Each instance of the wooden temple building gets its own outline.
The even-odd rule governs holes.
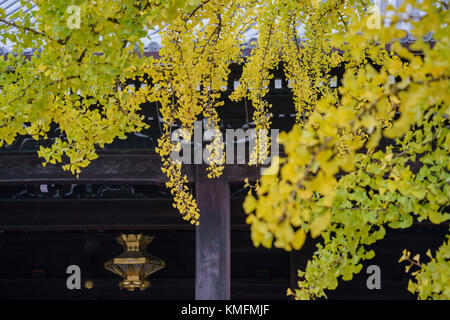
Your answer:
[[[211,299],[254,300],[289,299],[286,295],[287,288],[296,288],[298,268],[303,270],[317,243],[309,237],[301,250],[290,252],[278,249],[254,248],[242,206],[247,190],[244,186],[244,178],[254,181],[258,178],[260,169],[243,164],[226,165],[222,177],[213,180],[206,178],[205,165],[183,165],[200,209],[200,225],[196,227],[185,221],[173,206],[170,194],[164,185],[166,178],[162,172],[160,159],[154,150],[161,132],[156,103],[145,103],[141,109],[151,127],[138,133],[129,134],[126,140],[119,140],[99,151],[99,156],[77,178],[61,169],[61,165],[48,165],[44,167],[36,152],[40,145],[46,145],[50,141],[38,141],[26,136],[20,137],[11,145],[0,147],[0,299]],[[435,249],[441,244],[448,229],[421,222],[406,230],[388,230],[387,237],[373,246],[377,256],[365,263],[361,272],[350,282],[341,281],[338,289],[327,294],[330,299],[415,299],[407,290],[408,277],[398,260],[403,249],[408,248],[424,254],[428,248]],[[165,262],[165,267],[149,276],[150,286],[145,290],[128,291],[119,289],[120,277],[105,268],[105,263],[124,251],[115,239],[122,234],[139,234],[155,236],[146,251]],[[295,122],[292,94],[280,67],[271,82],[267,99],[272,105],[272,127],[287,132]],[[226,104],[219,109],[221,130],[251,127],[252,109],[249,101],[233,102],[227,98],[242,73],[241,65],[232,65],[226,93],[222,94]],[[381,289],[369,290],[366,285],[368,265],[379,265],[381,272]],[[67,268],[72,265],[79,266],[81,271],[81,289],[69,289]],[[333,85],[339,86],[344,69],[332,70],[336,80]],[[62,136],[58,128],[54,128],[49,140]],[[0,1],[3,6],[12,6],[17,0]],[[144,54],[158,55],[150,51]]]
[[[100,157],[84,170],[78,179],[55,165],[42,166],[35,150],[47,141],[36,141],[29,137],[20,137],[13,145],[1,147],[0,156],[0,299],[287,299],[286,288],[296,288],[297,270],[304,268],[316,245],[310,237],[300,251],[288,252],[278,249],[255,248],[251,242],[250,233],[242,206],[247,190],[244,186],[244,179],[257,180],[260,169],[243,164],[227,165],[222,178],[213,180],[206,178],[204,165],[184,165],[201,212],[200,226],[196,227],[186,222],[172,205],[170,194],[164,185],[165,177],[160,168],[160,160],[154,149],[160,132],[156,104],[148,103],[141,108],[151,127],[137,134],[130,134],[127,140],[119,140],[99,151]],[[428,248],[435,249],[443,240],[447,229],[423,223],[403,231],[390,229],[385,239],[374,245],[377,257],[365,263],[363,270],[350,282],[341,282],[337,290],[329,292],[329,299],[414,299],[407,289],[408,275],[397,261],[403,249],[407,248],[424,253]],[[122,233],[151,235],[155,237],[146,251],[165,261],[165,267],[148,277],[151,286],[143,291],[119,290],[120,277],[104,268],[104,263],[124,251],[114,239]],[[291,92],[281,72],[272,79],[268,100],[273,106],[273,128],[288,131],[295,121]],[[227,97],[242,69],[237,65],[232,68],[224,105],[220,109],[221,129],[246,127],[252,109],[244,102],[230,102]],[[366,285],[367,276],[366,267],[373,264],[381,268],[381,290],[369,290]],[[71,265],[79,265],[81,272],[82,288],[68,290],[66,268]],[[344,70],[336,69],[337,86]],[[53,137],[60,135],[56,128]]]

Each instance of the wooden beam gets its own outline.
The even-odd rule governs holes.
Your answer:
[[[163,183],[166,179],[165,174],[161,172],[161,161],[159,156],[153,152],[148,153],[140,152],[128,152],[126,153],[103,153],[87,167],[82,172],[78,178],[70,173],[62,170],[61,165],[48,165],[43,168],[42,161],[35,153],[20,154],[10,153],[12,154],[4,153],[0,155],[0,184],[69,183],[94,183],[98,184],[107,183],[119,184],[132,182],[136,184],[158,184]],[[193,178],[189,167],[185,167],[188,178]]]
[[[109,152],[100,153],[99,158],[93,161],[88,167],[84,168],[82,172],[78,178],[70,173],[62,170],[61,165],[53,165],[49,164],[43,168],[42,161],[35,153],[0,153],[0,185],[29,184],[50,184],[73,183],[89,183],[102,184],[106,183],[119,184],[161,184],[167,181],[166,175],[161,172],[161,163],[160,156],[152,151],[130,151],[128,152]],[[230,182],[241,182],[248,177],[250,181],[256,180],[259,176],[259,168],[240,164],[225,165],[225,170]],[[195,179],[195,165],[183,165],[183,171],[192,183]]]
[[[71,199],[57,200],[49,199],[27,200],[0,200],[0,230],[9,231],[67,231],[96,230],[194,230],[194,226],[182,219],[182,217],[172,205],[172,198],[156,198],[154,199]],[[231,224],[233,230],[248,230],[249,226],[245,222],[246,216],[242,208],[243,199],[231,199]]]
[[[147,278],[151,283],[150,287],[144,291],[136,290],[132,292],[125,290],[120,290],[118,284],[122,278],[111,274],[111,278],[86,278],[82,270],[82,288],[79,290],[68,290],[66,287],[66,278],[54,279],[4,279],[0,278],[0,299],[4,299],[8,300],[15,299],[55,299],[59,300],[64,299],[91,299],[95,300],[99,299],[128,300],[178,300],[182,299],[189,300],[194,298],[195,280],[188,278],[161,278],[156,274]],[[235,279],[232,284],[232,299],[263,299],[270,300],[275,299],[286,300],[285,292],[287,285],[287,279]],[[89,290],[84,287],[84,281],[92,280],[94,287]]]
[[[230,300],[230,235],[230,191],[228,183],[224,176],[214,181],[205,177],[204,170],[200,170],[197,174],[195,187],[196,189],[196,198],[200,212],[200,223],[196,230],[196,287],[195,296],[197,300]]]

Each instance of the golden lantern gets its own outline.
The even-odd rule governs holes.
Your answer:
[[[125,252],[111,260],[105,263],[105,268],[123,277],[125,279],[118,284],[121,289],[125,288],[130,291],[134,291],[135,288],[139,288],[140,290],[144,290],[150,286],[150,282],[144,279],[149,275],[165,267],[165,262],[162,260],[145,252],[147,246],[151,243],[154,237],[152,236],[130,234],[128,235],[122,234],[115,239],[125,250]]]

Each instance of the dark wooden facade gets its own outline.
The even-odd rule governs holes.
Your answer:
[[[152,151],[160,133],[155,104],[147,103],[142,109],[152,127],[138,135],[130,134],[128,141],[117,141],[104,150],[99,150],[100,155],[77,179],[56,165],[43,166],[35,151],[44,141],[35,142],[30,137],[21,137],[11,146],[3,147],[0,153],[0,299],[265,299],[286,299],[286,288],[295,288],[297,268],[304,268],[313,251],[315,241],[308,239],[304,249],[297,252],[287,252],[277,249],[255,248],[251,242],[249,226],[245,224],[245,215],[242,206],[246,190],[243,186],[244,177],[254,181],[259,176],[259,169],[245,165],[227,165],[223,176],[216,181],[205,179],[203,165],[185,165],[184,168],[201,210],[201,227],[194,227],[183,220],[174,208],[164,184],[166,179],[160,169],[160,158]],[[329,293],[329,298],[372,299],[415,298],[406,291],[408,278],[398,260],[404,247],[423,253],[429,248],[436,248],[443,240],[447,229],[424,224],[419,224],[406,231],[389,231],[386,238],[375,245],[377,256],[365,265],[361,273],[352,281],[341,285],[338,290]],[[146,291],[129,292],[118,288],[119,277],[104,269],[104,262],[119,254],[122,249],[114,239],[121,233],[143,233],[156,236],[148,251],[166,262],[166,268],[148,277],[152,284]],[[275,77],[283,80],[282,89],[275,89],[272,81],[268,99],[273,105],[273,127],[287,131],[295,120],[291,94],[280,71],[275,71]],[[244,127],[251,116],[250,104],[246,107],[245,102],[236,103],[226,100],[226,104],[220,111],[222,129]],[[66,267],[73,264],[81,266],[82,280],[93,280],[93,289],[68,290],[66,286]],[[382,290],[367,290],[365,268],[371,264],[379,265],[382,272]],[[233,82],[241,72],[239,66],[233,66],[228,87],[232,88]],[[344,70],[333,70],[339,78]]]
[[[244,221],[245,217],[241,208],[243,200],[242,194],[235,185],[231,185],[230,213],[230,232],[224,236],[229,237],[229,247],[198,249],[199,240],[214,246],[223,245],[224,241],[208,233],[209,238],[205,240],[172,209],[169,199],[52,199],[0,200],[0,299],[164,299],[227,298],[219,295],[228,293],[230,299],[286,299],[286,289],[295,287],[297,268],[303,268],[313,251],[314,241],[310,238],[302,250],[291,253],[276,249],[255,248],[251,242],[249,229]],[[376,256],[373,260],[366,262],[362,271],[351,282],[342,282],[338,289],[329,293],[330,299],[411,299],[415,298],[406,290],[408,278],[398,260],[403,248],[410,248],[424,255],[428,248],[436,249],[443,240],[447,230],[429,225],[418,225],[405,231],[389,230],[386,238],[374,245]],[[149,277],[152,286],[144,291],[129,292],[118,288],[120,277],[104,269],[104,262],[121,253],[123,249],[115,242],[115,237],[123,232],[155,235],[155,239],[147,250],[166,262],[166,267]],[[229,270],[218,273],[219,279],[208,275],[208,270],[196,268],[199,258],[207,259],[208,250],[217,250],[228,257],[217,257],[216,263],[206,264],[206,268],[215,266],[223,260],[229,259]],[[66,286],[66,267],[73,264],[80,266],[82,281],[93,280],[93,289],[68,290]],[[366,286],[366,267],[372,263],[381,267],[381,290],[368,290]],[[218,288],[207,283],[209,279],[229,288],[221,292],[207,292],[212,288]],[[201,296],[197,289],[206,288]],[[200,280],[206,283],[196,284]]]

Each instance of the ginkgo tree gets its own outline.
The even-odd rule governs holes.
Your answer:
[[[65,136],[38,150],[45,163],[61,163],[63,169],[77,174],[98,156],[95,149],[148,126],[140,113],[140,104],[158,100],[163,132],[156,151],[160,154],[175,206],[186,220],[198,224],[199,211],[181,169],[182,165],[169,155],[181,145],[170,138],[173,124],[181,125],[185,136],[191,136],[196,119],[205,118],[214,129],[218,127],[218,108],[223,105],[221,94],[227,81],[230,63],[243,63],[242,75],[230,98],[236,100],[248,99],[254,109],[253,119],[258,137],[271,128],[271,105],[266,98],[273,69],[282,66],[286,78],[291,84],[297,118],[293,130],[278,137],[285,153],[276,160],[280,168],[263,176],[251,187],[244,203],[254,244],[291,250],[301,248],[308,236],[322,238],[313,257],[299,274],[298,288],[287,291],[297,299],[314,299],[326,296],[326,291],[336,288],[340,279],[349,280],[362,269],[361,261],[375,257],[370,245],[384,237],[386,228],[408,228],[415,220],[449,224],[449,152],[449,17],[446,0],[403,0],[399,7],[387,6],[388,20],[379,8],[366,0],[262,0],[142,1],[123,0],[73,1],[70,5],[79,7],[79,24],[73,24],[73,12],[64,1],[36,0],[37,10],[19,10],[14,18],[0,11],[0,42],[13,42],[13,53],[0,62],[0,144],[11,144],[17,136],[27,134],[37,139],[46,138],[51,125],[57,125]],[[406,250],[400,258],[416,268],[408,289],[422,298],[450,298],[450,249],[448,239],[435,253],[429,252],[426,263]],[[143,48],[142,39],[154,28],[159,28],[162,48],[158,59],[139,55]],[[224,167],[223,141],[212,138],[209,178],[219,177]],[[242,52],[245,31],[250,27],[258,32],[258,38],[248,58]],[[330,70],[336,67],[345,67],[345,72],[339,88],[330,87]],[[257,143],[250,162],[256,164],[269,156],[267,145]],[[407,49],[399,41],[408,34],[400,25],[407,26],[414,41]],[[127,86],[127,79],[137,79],[149,84],[138,88]],[[40,49],[28,59],[22,53],[26,48]],[[383,148],[378,145],[383,138],[391,139],[392,145]]]

